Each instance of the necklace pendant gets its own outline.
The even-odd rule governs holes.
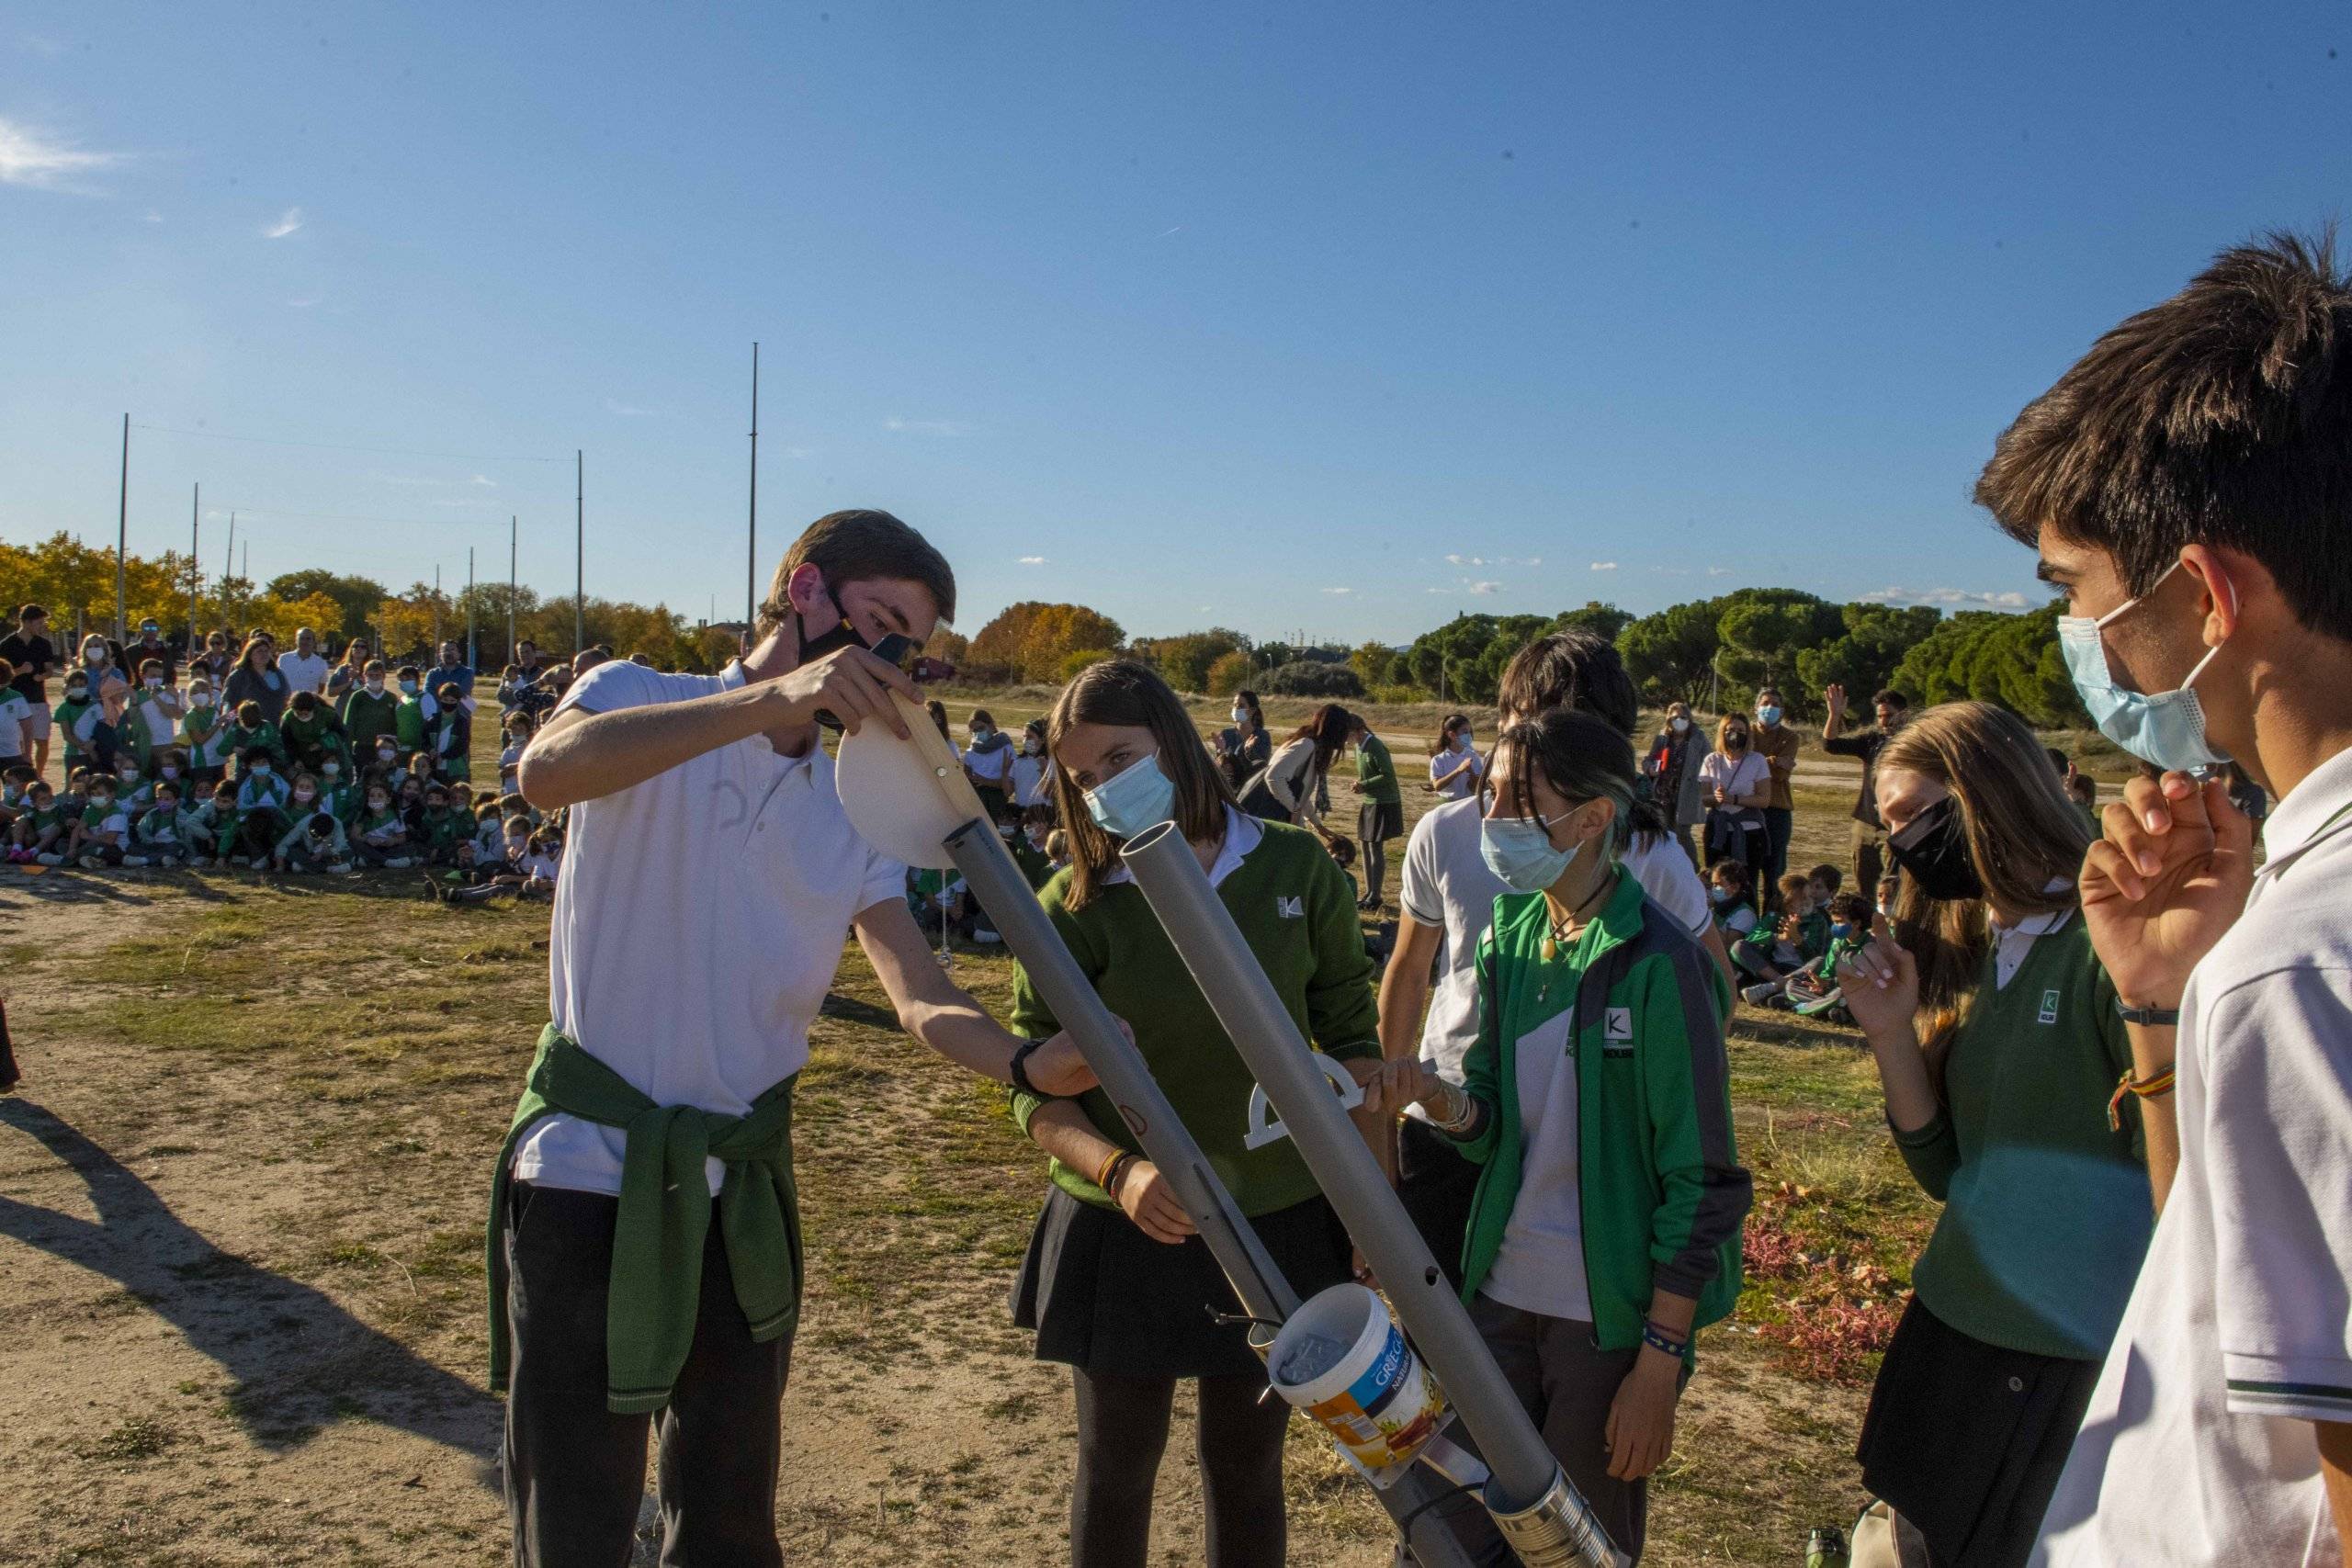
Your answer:
[[[1541,957],[1544,962],[1549,963],[1557,960],[1557,942],[1548,933],[1541,947]]]

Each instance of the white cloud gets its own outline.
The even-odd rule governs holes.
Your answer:
[[[92,195],[91,188],[80,183],[78,176],[126,162],[126,154],[82,151],[17,122],[0,118],[0,184]]]
[[[1324,594],[1341,596],[1351,594],[1353,589],[1344,586],[1336,586],[1321,589]]]
[[[265,227],[262,231],[263,237],[272,240],[281,239],[288,236],[303,228],[304,220],[301,209],[298,207],[289,207],[275,222]]]
[[[909,419],[892,414],[883,422],[886,429],[894,432],[946,436],[960,436],[969,433],[971,426],[962,422],[944,420]]]
[[[142,221],[152,224],[161,224],[165,221],[162,212],[152,209],[143,214]]]
[[[1721,567],[1712,566],[1707,569],[1707,575],[1711,578],[1720,577],[1731,574],[1731,569]]]
[[[314,295],[288,299],[288,307],[299,310],[307,310],[316,307],[321,301],[321,297]]]
[[[497,482],[480,473],[476,473],[471,476],[469,482],[476,487],[497,488]]]
[[[1466,585],[1469,592],[1476,595],[1489,595],[1498,592],[1504,586],[1501,582],[1491,581],[1469,581]]]
[[[814,456],[814,449],[797,446],[786,446],[780,449],[780,456],[787,460],[803,460]]]
[[[2030,609],[2031,601],[2021,592],[1965,591],[1947,586],[1917,591],[1897,585],[1860,595],[1865,603],[1917,604],[2011,611]]]
[[[1527,558],[1519,563],[1528,567],[1539,567],[1543,565],[1543,558]]]
[[[1595,572],[1605,572],[1618,570],[1618,563],[1613,561],[1594,561],[1589,564],[1589,570]]]
[[[1032,555],[1019,558],[1019,564],[1033,566],[1046,564],[1046,558],[1041,555]]]
[[[605,400],[607,411],[615,415],[630,418],[656,417],[658,410],[609,398]]]

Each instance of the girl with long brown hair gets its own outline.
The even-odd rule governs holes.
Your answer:
[[[1114,660],[1084,670],[1059,696],[1046,727],[1055,793],[1072,862],[1039,895],[1057,928],[1107,1005],[1131,1022],[1136,1045],[1272,1258],[1302,1297],[1350,1277],[1350,1244],[1293,1144],[1243,1145],[1252,1078],[1120,861],[1126,840],[1166,821],[1184,835],[1303,1032],[1366,1082],[1381,1077],[1371,973],[1350,886],[1329,854],[1308,833],[1240,812],[1178,697],[1148,665]],[[1238,1311],[1232,1292],[1194,1227],[1110,1100],[1096,1090],[1073,1100],[1014,1093],[1014,1120],[1051,1158],[1051,1183],[1012,1295],[1015,1325],[1035,1331],[1036,1358],[1071,1367],[1080,1440],[1069,1534],[1074,1568],[1140,1568],[1147,1562],[1152,1496],[1179,1378],[1198,1381],[1198,1442],[1211,1568],[1272,1568],[1284,1561],[1282,1452],[1286,1407],[1262,1399],[1266,1375],[1240,1325],[1214,1318]],[[1041,1039],[1059,1028],[1023,971],[1015,971],[1014,1031]]]
[[[1859,1444],[1864,1483],[1923,1531],[1937,1568],[2002,1568],[2026,1562],[2154,1228],[2137,1111],[2117,1088],[2132,1067],[2116,992],[2090,945],[2075,883],[2089,836],[2041,743],[2020,719],[1989,704],[1960,702],[1928,710],[1884,742],[1874,774],[1876,804],[1903,878],[1893,921],[1879,918],[1871,942],[1839,961],[1837,979],[1877,1062],[1893,1137],[1917,1181],[1945,1206],[1913,1274],[1914,1293],[1882,1365]]]

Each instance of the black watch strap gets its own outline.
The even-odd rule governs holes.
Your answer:
[[[1043,1046],[1044,1041],[1032,1039],[1019,1046],[1011,1058],[1009,1075],[1012,1087],[1025,1094],[1040,1098],[1048,1098],[1030,1081],[1027,1071],[1027,1058]]]
[[[2127,1024],[2153,1027],[2173,1027],[2178,1025],[2179,1014],[2177,1009],[2128,1008],[2119,997],[2116,1005],[2117,1015]]]

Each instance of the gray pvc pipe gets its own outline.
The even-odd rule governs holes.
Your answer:
[[[1564,1484],[1561,1469],[1475,1329],[1470,1318],[1327,1079],[1309,1059],[1309,1048],[1210,882],[1191,845],[1172,824],[1161,824],[1125,842],[1122,860],[1239,1054],[1257,1077],[1356,1246],[1374,1269],[1402,1324],[1430,1367],[1491,1472],[1485,1501],[1491,1513],[1516,1514],[1535,1507]],[[1591,1558],[1599,1568],[1614,1568],[1617,1557],[1589,1509],[1570,1487],[1566,1500],[1607,1555]]]
[[[947,838],[945,848],[1061,1027],[1068,1032],[1152,1162],[1168,1179],[1250,1316],[1280,1324],[1297,1309],[1299,1299],[1224,1187],[1142,1059],[1075,961],[1002,843],[985,823],[975,819]],[[1390,1488],[1373,1490],[1403,1533],[1420,1568],[1473,1568],[1466,1551],[1432,1506],[1456,1487],[1427,1465],[1417,1465]]]

